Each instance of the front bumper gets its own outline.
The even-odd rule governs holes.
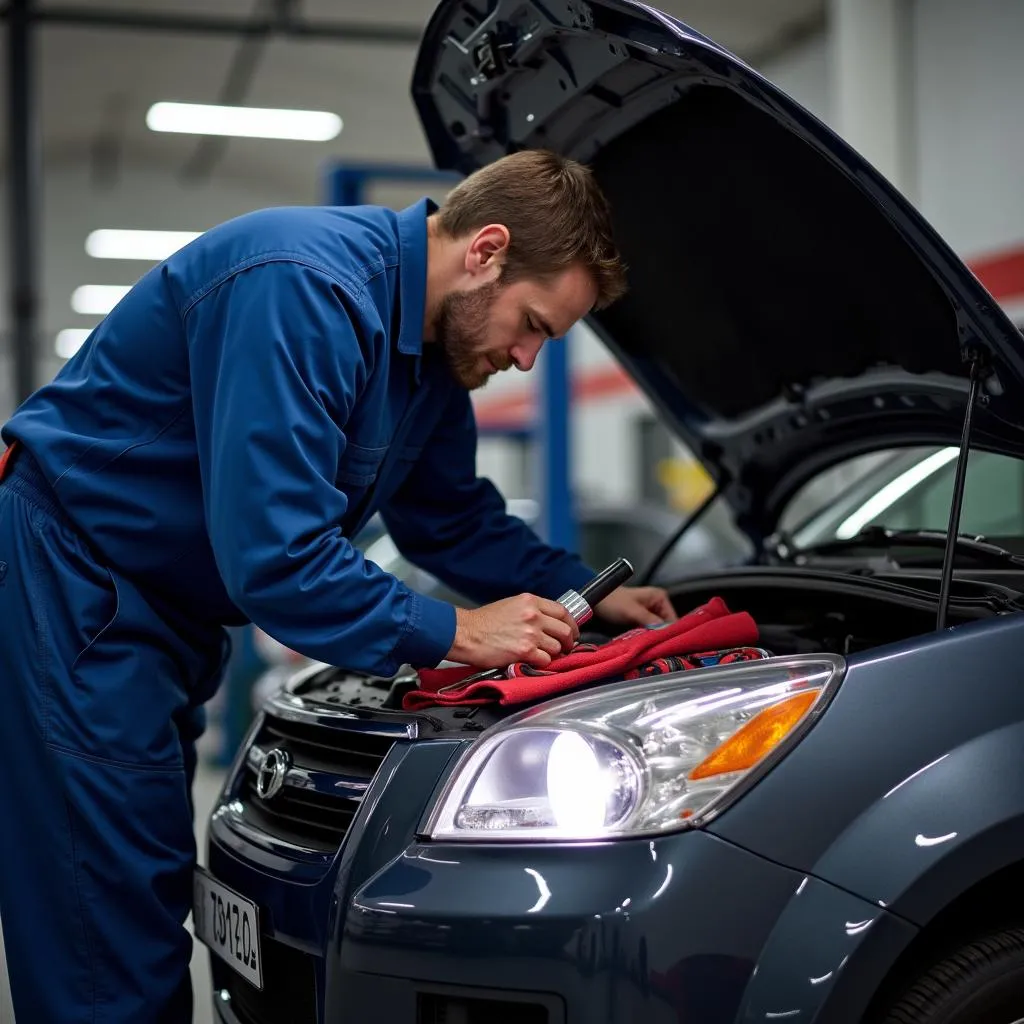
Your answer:
[[[355,890],[327,949],[326,1000],[329,1021],[366,1020],[371,1012],[394,1024],[413,1024],[445,1018],[434,1008],[461,1002],[470,1022],[498,1020],[501,1007],[513,1019],[549,1024],[597,1021],[618,1022],[734,1022],[753,968],[775,922],[801,883],[800,877],[704,833],[694,832],[657,840],[570,847],[476,847],[413,843],[395,860]]]
[[[387,1024],[504,1024],[579,1024],[600,1020],[606,1024],[761,1021],[799,1010],[801,1020],[845,1020],[844,1011],[826,1015],[825,1006],[857,1001],[841,991],[843,976],[856,977],[862,998],[910,937],[909,926],[856,897],[767,860],[703,831],[689,831],[647,840],[561,845],[495,845],[426,843],[415,832],[465,740],[421,740],[394,743],[373,779],[338,853],[300,860],[278,845],[254,843],[222,812],[211,820],[208,865],[215,877],[258,904],[263,932],[265,985],[260,993],[212,957],[216,1012],[223,1024],[352,1024],[378,1020]]]

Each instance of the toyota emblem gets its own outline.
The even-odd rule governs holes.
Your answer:
[[[290,758],[287,752],[275,747],[264,756],[257,775],[256,788],[258,796],[266,801],[273,798],[280,790],[284,784],[287,773],[290,766]]]

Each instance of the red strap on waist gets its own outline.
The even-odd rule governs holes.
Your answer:
[[[6,449],[0,457],[0,483],[5,478],[9,470],[11,463],[11,458],[18,446],[18,442],[14,442],[11,446]]]
[[[522,664],[511,665],[506,679],[477,681],[461,688],[456,684],[460,678],[475,674],[475,670],[463,667],[419,671],[420,688],[406,694],[402,701],[405,710],[417,710],[431,706],[472,705],[496,702],[510,705],[552,696],[585,684],[621,676],[659,658],[677,657],[716,650],[754,645],[758,638],[758,629],[750,614],[731,613],[724,601],[717,597],[671,624],[633,630],[599,647],[581,646],[554,661],[548,669],[538,670]]]

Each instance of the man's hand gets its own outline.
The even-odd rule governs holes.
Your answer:
[[[448,655],[450,660],[482,669],[504,667],[515,662],[525,662],[537,668],[547,667],[554,657],[571,649],[579,638],[579,628],[567,610],[557,602],[525,593],[475,609],[456,609],[456,632],[455,641]]]
[[[595,613],[611,624],[635,627],[655,625],[674,621],[678,618],[666,591],[657,587],[624,587],[617,589],[595,607]]]

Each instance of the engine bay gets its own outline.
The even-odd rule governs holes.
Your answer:
[[[933,632],[941,587],[937,574],[907,572],[864,576],[803,568],[756,567],[726,570],[688,579],[668,589],[677,613],[681,615],[717,596],[723,599],[732,611],[747,611],[759,625],[759,645],[774,655],[814,653],[852,654]],[[439,707],[413,713],[402,711],[402,696],[417,685],[416,671],[405,665],[394,677],[380,677],[330,666],[305,676],[291,692],[305,702],[345,709],[358,717],[380,715],[416,719],[428,734],[477,732],[521,708],[495,706]],[[1024,594],[1008,581],[956,577],[951,590],[948,625],[954,626],[1020,610]],[[581,642],[600,644],[614,638],[616,631],[594,618],[581,636]],[[612,676],[601,685],[617,681]]]

